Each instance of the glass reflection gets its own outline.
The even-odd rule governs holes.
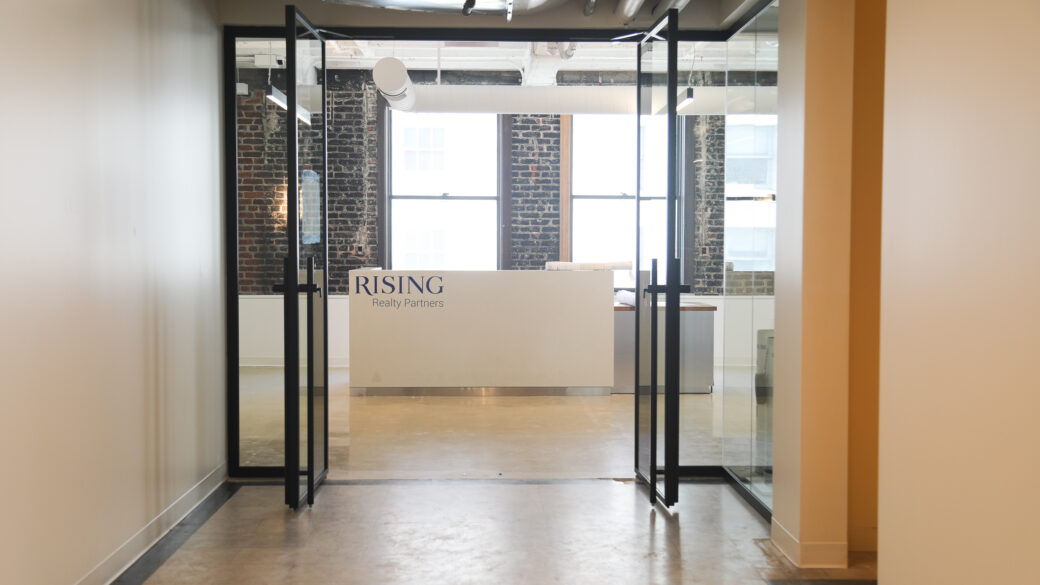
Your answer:
[[[284,40],[264,39],[241,39],[236,42],[236,78],[239,90],[236,99],[238,151],[237,158],[238,178],[239,390],[239,463],[245,467],[279,467],[284,465],[284,328],[282,295],[274,293],[272,287],[283,280],[281,260],[264,261],[268,258],[285,258],[287,243],[286,223],[285,124],[284,108],[267,97],[271,88],[278,88],[283,95],[287,91],[284,58],[286,53]],[[274,179],[262,179],[258,173],[277,168]]]
[[[773,366],[775,350],[774,301],[777,148],[776,81],[777,59],[777,8],[775,4],[761,13],[747,28],[727,42],[727,57],[725,177],[725,270],[724,379],[724,419],[723,462],[727,468],[770,508],[772,503],[772,444]]]

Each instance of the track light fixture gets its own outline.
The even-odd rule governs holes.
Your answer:
[[[677,113],[681,111],[694,103],[694,89],[691,87],[687,87],[683,93],[680,93],[680,97],[681,101],[677,105],[676,109]]]
[[[270,101],[278,105],[283,109],[288,110],[288,103],[287,96],[273,85],[268,85],[265,97]],[[297,103],[296,112],[296,116],[300,121],[309,126],[311,125],[311,115],[309,111]]]

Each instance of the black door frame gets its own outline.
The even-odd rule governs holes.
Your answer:
[[[284,466],[243,466],[240,459],[239,314],[238,148],[236,78],[236,42],[244,38],[284,39],[285,29],[279,26],[258,26],[224,25],[222,42],[222,69],[224,156],[225,311],[227,461],[229,476],[233,478],[284,478]],[[325,27],[317,25],[317,32],[363,40],[454,40],[477,41],[607,41],[632,33],[631,29],[453,28]],[[755,5],[726,30],[691,29],[678,31],[674,37],[680,41],[705,41],[724,42],[739,32],[774,0],[756,0]],[[721,467],[707,466],[700,470],[690,468],[690,472],[697,475],[728,477]],[[621,42],[636,43],[640,38],[634,37]],[[325,278],[326,292],[329,277],[326,270]],[[679,470],[685,475],[685,467]]]
[[[637,125],[641,121],[644,111],[653,105],[644,103],[644,82],[653,89],[652,73],[643,74],[642,62],[651,42],[664,42],[666,49],[667,178],[666,182],[667,220],[665,259],[665,285],[661,286],[658,279],[662,266],[652,261],[650,283],[639,281],[646,268],[641,265],[641,223],[640,218],[642,165],[637,163],[636,241],[637,305],[643,306],[646,294],[650,294],[650,383],[646,393],[640,393],[640,362],[641,310],[636,310],[635,341],[635,385],[634,392],[636,477],[648,486],[651,501],[659,501],[667,507],[678,502],[679,456],[679,302],[681,271],[676,237],[679,203],[677,173],[677,87],[678,11],[670,8],[640,39],[637,54]],[[664,430],[664,467],[658,467],[657,439],[658,407],[657,359],[658,293],[665,293]],[[649,393],[649,445],[640,445],[640,400]],[[639,466],[641,449],[648,452],[648,473],[644,475]],[[637,160],[642,156],[643,133],[638,131]],[[663,473],[663,482],[657,477]]]
[[[299,228],[300,221],[299,196],[299,134],[297,78],[297,41],[311,37],[321,45],[321,92],[322,154],[321,171],[322,243],[324,250],[321,269],[323,276],[327,281],[328,236],[327,215],[327,142],[325,38],[313,24],[293,4],[285,7],[286,79],[286,146],[287,194],[286,231],[288,248],[283,288],[284,301],[285,425],[285,461],[284,472],[286,504],[295,510],[304,503],[313,504],[315,491],[327,474],[328,410],[326,390],[321,393],[324,403],[320,413],[324,417],[322,437],[315,437],[315,362],[313,337],[314,293],[321,293],[327,299],[327,282],[323,282],[320,288],[314,281],[314,258],[307,259],[307,282],[301,286],[299,282],[300,270]],[[306,355],[307,369],[306,410],[307,418],[305,427],[307,460],[304,474],[300,457],[300,344],[299,293],[306,293],[307,323]],[[328,311],[323,309],[322,388],[328,390],[327,336]],[[325,455],[320,463],[315,460],[315,440],[323,441]],[[301,494],[300,477],[306,474],[306,487]]]

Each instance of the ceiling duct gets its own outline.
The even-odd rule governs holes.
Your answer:
[[[453,85],[413,85],[403,61],[392,57],[387,57],[378,61],[373,68],[373,79],[380,93],[394,109],[406,111],[522,114],[537,113],[560,114],[587,113],[635,113],[635,94],[633,86],[601,86],[591,90],[585,86],[572,86],[558,87],[550,84],[541,86]],[[573,46],[565,43],[549,43],[557,46],[535,49],[532,53],[541,50],[566,55]]]
[[[591,88],[586,86],[553,86],[537,87],[470,85],[414,85],[415,100],[411,111],[420,112],[524,114],[583,114],[600,113],[633,114],[636,110],[636,92],[633,86],[604,86]]]
[[[614,13],[620,16],[622,23],[627,24],[631,22],[635,17],[644,4],[645,0],[619,0]]]
[[[523,85],[528,86],[552,86],[556,84],[557,74],[563,62],[573,57],[576,49],[575,43],[567,42],[537,42],[532,44],[529,52],[526,56],[522,67]]]
[[[691,0],[660,0],[654,7],[651,12],[655,16],[662,14],[668,10],[673,8],[679,11],[683,10],[688,5]]]
[[[326,3],[363,7],[425,12],[463,14],[465,9],[465,14],[481,14],[504,15],[508,18],[515,14],[519,15],[533,13],[560,7],[571,0],[475,0],[472,5],[464,0],[322,0]]]

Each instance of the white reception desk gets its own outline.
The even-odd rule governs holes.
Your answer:
[[[614,386],[614,337],[613,274],[608,271],[410,271],[355,270],[350,273],[350,357],[352,394],[365,394],[370,389],[455,388],[587,388],[608,391]]]

